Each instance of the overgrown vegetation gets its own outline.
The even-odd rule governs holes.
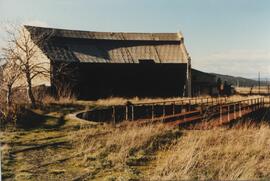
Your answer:
[[[165,153],[160,154],[157,160],[156,159],[157,166],[148,173],[150,179],[156,180],[195,179],[205,180],[209,179],[226,180],[235,180],[239,179],[243,180],[258,179],[269,179],[270,173],[270,169],[269,165],[270,161],[270,130],[269,125],[261,125],[258,127],[243,127],[235,129],[219,129],[204,131],[186,131],[176,145],[165,151]]]
[[[91,124],[91,122],[69,119],[66,115],[72,112],[100,105],[96,102],[87,102],[65,99],[60,103],[50,98],[46,98],[43,105],[35,109],[24,109],[19,120],[16,130],[6,130],[1,133],[1,151],[3,179],[18,180],[169,180],[192,179],[222,179],[226,180],[249,179],[269,179],[270,171],[270,128],[268,122],[247,124],[247,120],[243,119],[242,122],[233,124],[226,127],[207,130],[187,130],[177,127],[170,127],[164,124],[154,124],[142,125],[135,122],[124,122],[116,126],[108,124]],[[270,119],[269,115],[255,116],[251,119]],[[235,97],[231,100],[237,100],[241,97]],[[265,109],[266,114],[270,113]]]
[[[156,151],[169,145],[180,136],[180,131],[172,129],[162,124],[144,126],[140,126],[136,124],[129,124],[123,123],[124,125],[117,128],[111,127],[110,126],[104,129],[96,129],[91,128],[91,132],[89,129],[81,130],[75,135],[73,139],[80,149],[80,152],[84,154],[81,163],[82,164],[87,167],[94,168],[88,173],[87,178],[99,178],[109,176],[107,172],[113,172],[116,177],[120,176],[125,179],[139,178],[140,172],[137,167],[147,164],[153,157]],[[85,175],[81,176],[85,178]]]

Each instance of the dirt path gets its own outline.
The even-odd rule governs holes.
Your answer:
[[[60,112],[50,112],[44,115],[37,113],[33,113],[36,118],[40,118],[33,121],[39,122],[35,128],[27,129],[21,129],[11,132],[6,131],[1,134],[2,166],[3,170],[3,180],[63,180],[68,179],[70,180],[74,177],[79,174],[81,169],[76,169],[74,165],[73,155],[76,154],[77,149],[73,147],[72,141],[69,136],[78,129],[80,123],[70,120],[63,120]]]

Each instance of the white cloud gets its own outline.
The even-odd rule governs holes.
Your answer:
[[[218,52],[210,54],[204,57],[197,57],[199,58],[193,57],[192,65],[197,68],[208,72],[212,72],[231,75],[249,77],[256,77],[257,73],[261,72],[264,77],[270,77],[270,50],[232,50],[224,52]]]

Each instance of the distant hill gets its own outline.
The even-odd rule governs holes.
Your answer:
[[[211,74],[216,76],[217,78],[221,78],[222,81],[227,81],[228,83],[236,86],[238,84],[240,86],[246,86],[250,87],[252,86],[256,86],[258,85],[258,81],[251,79],[240,77],[236,77],[228,75],[217,74],[215,73],[211,73]],[[266,85],[266,81],[264,80],[261,81],[261,86],[262,86]]]

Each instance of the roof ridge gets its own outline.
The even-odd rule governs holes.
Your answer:
[[[128,32],[118,31],[120,32],[116,31],[98,31],[82,30],[73,29],[61,28],[45,27],[40,26],[24,25],[23,26],[25,27],[34,28],[47,29],[63,31],[72,31],[85,32],[90,33],[88,32],[95,33],[109,33],[114,34],[112,33],[120,34],[124,33],[125,34],[174,34],[176,35],[180,32]]]

